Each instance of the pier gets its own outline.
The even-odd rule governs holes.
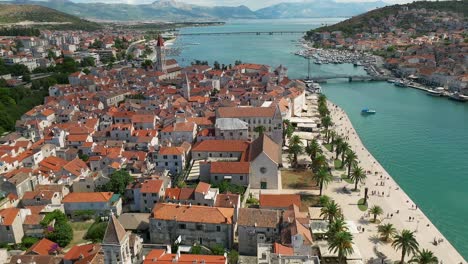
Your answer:
[[[210,32],[190,33],[177,33],[174,35],[179,36],[200,36],[221,35],[270,35],[297,34],[305,34],[305,31],[242,31],[238,32]]]
[[[386,81],[388,78],[386,76],[382,76],[362,75],[353,75],[339,74],[335,74],[337,75],[321,76],[317,76],[310,78],[314,81],[318,83],[323,83],[327,81],[327,80],[336,79],[348,79],[349,82],[364,81]]]

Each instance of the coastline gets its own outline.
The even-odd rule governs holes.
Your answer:
[[[420,245],[420,249],[430,249],[439,259],[440,263],[450,263],[457,264],[466,262],[461,255],[430,220],[415,204],[411,199],[391,176],[366,148],[359,137],[348,116],[340,107],[328,101],[328,105],[331,112],[331,116],[335,125],[335,131],[344,137],[349,136],[349,141],[350,146],[357,154],[359,161],[359,166],[363,167],[365,171],[371,171],[366,180],[365,186],[369,188],[369,208],[373,205],[378,205],[382,207],[385,214],[381,216],[382,223],[392,223],[398,230],[407,229],[415,232],[415,235]],[[358,247],[364,260],[368,260],[372,258],[376,259],[377,255],[376,252],[381,252],[389,258],[393,260],[397,260],[401,257],[400,252],[396,252],[389,243],[385,244],[379,243],[378,239],[372,239],[372,236],[377,235],[377,225],[369,223],[364,216],[365,212],[361,212],[354,203],[350,206],[350,199],[349,195],[337,192],[338,188],[343,188],[343,183],[339,180],[331,184],[324,193],[335,199],[342,205],[343,211],[347,219],[355,221],[366,230],[355,235],[355,242]],[[359,192],[356,198],[356,203],[364,194]],[[381,192],[385,195],[372,195],[372,191]],[[439,240],[444,241],[436,245],[431,243],[435,240]],[[413,217],[416,219],[409,222],[409,217]],[[393,216],[387,218],[387,214],[393,214]],[[351,189],[353,184],[346,187]],[[353,192],[350,196],[356,196]],[[383,182],[384,186],[379,185]],[[337,171],[340,174],[344,173]]]

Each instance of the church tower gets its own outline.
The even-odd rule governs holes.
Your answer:
[[[188,77],[186,73],[185,76],[185,82],[183,84],[183,95],[185,99],[190,100],[190,95],[191,91],[190,82]]]
[[[104,264],[111,264],[115,263],[120,264],[132,264],[132,258],[130,250],[130,232],[127,232],[121,224],[112,212],[108,222],[106,231],[102,243],[102,248],[104,255]]]
[[[155,67],[157,71],[160,71],[166,73],[166,64],[165,51],[164,40],[160,34],[158,37],[158,39],[156,49],[157,54],[156,59],[156,63]]]

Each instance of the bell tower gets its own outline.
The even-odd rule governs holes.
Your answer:
[[[157,54],[156,57],[156,70],[159,71],[166,73],[166,64],[165,51],[164,40],[160,34],[158,37],[158,39],[156,49]]]

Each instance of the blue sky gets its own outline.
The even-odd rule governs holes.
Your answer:
[[[191,4],[213,6],[217,5],[236,6],[241,5],[245,5],[252,9],[257,9],[279,3],[284,2],[313,2],[313,0],[177,0],[178,2],[182,2]],[[142,4],[154,2],[154,0],[71,0],[77,2],[98,2],[119,3],[138,4]],[[393,3],[403,3],[413,1],[411,0],[384,0],[384,2]],[[336,0],[339,2],[355,2],[374,1],[378,0]]]

